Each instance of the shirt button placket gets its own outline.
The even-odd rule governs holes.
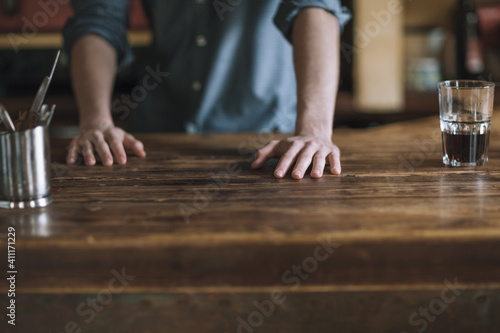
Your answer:
[[[196,125],[197,121],[197,109],[200,105],[201,93],[203,86],[202,82],[204,69],[204,59],[206,50],[205,48],[208,42],[207,37],[206,38],[209,12],[209,5],[208,0],[194,0],[192,9],[196,15],[195,32],[195,38],[194,42],[195,48],[193,54],[193,62],[191,78],[191,88],[192,94],[190,111],[192,119],[186,125],[186,131],[189,133],[196,133],[198,129]]]
[[[205,47],[207,44],[207,40],[205,36],[201,34],[196,37],[196,45],[201,48],[201,47]],[[192,82],[192,87],[193,91],[198,92],[202,89],[202,85],[200,81],[196,80]],[[194,1],[198,4],[204,4],[206,0],[196,0]]]
[[[206,46],[207,44],[207,40],[205,35],[204,34],[200,34],[196,36],[196,46],[202,48]],[[200,81],[196,79],[194,80],[193,80],[191,85],[192,89],[194,92],[198,92],[202,90],[202,85]],[[199,5],[203,5],[208,1],[206,0],[194,0],[195,4]],[[200,29],[198,26],[198,30]]]

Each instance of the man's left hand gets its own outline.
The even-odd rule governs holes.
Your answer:
[[[312,169],[310,174],[312,178],[322,178],[326,162],[330,167],[330,172],[337,175],[341,173],[340,154],[340,149],[329,140],[322,139],[311,136],[295,136],[286,138],[282,140],[274,140],[258,151],[252,164],[252,168],[256,169],[262,167],[267,159],[277,157],[281,157],[274,172],[275,178],[284,178],[287,173],[293,166],[292,177],[295,179],[302,179],[310,165],[312,164]]]

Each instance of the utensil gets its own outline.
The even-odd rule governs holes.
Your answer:
[[[47,104],[43,104],[40,109],[40,111],[35,114],[37,115],[35,123],[33,127],[35,127],[42,124],[46,119],[48,116],[48,106]]]
[[[5,126],[8,132],[15,132],[15,127],[7,111],[4,106],[0,104],[0,120]]]
[[[27,110],[24,110],[19,112],[18,118],[15,122],[15,129],[16,131],[20,131],[23,123],[27,116]]]
[[[49,105],[43,105],[40,112],[39,118],[37,124],[37,126],[49,126],[55,110],[56,105],[52,105],[51,109],[49,111],[48,106]]]
[[[23,123],[21,127],[22,130],[33,128],[36,121],[36,114],[40,109],[42,105],[47,91],[54,73],[60,54],[60,49],[57,54],[51,71],[50,76],[45,76],[38,90],[32,105],[29,111],[27,118]]]
[[[47,120],[45,122],[45,126],[49,126],[53,117],[56,106],[57,105],[52,105],[51,109],[48,114]]]

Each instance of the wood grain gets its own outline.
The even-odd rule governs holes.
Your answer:
[[[129,314],[131,302],[156,294],[168,297],[199,294],[212,299],[203,306],[215,307],[230,295],[267,295],[276,288],[311,299],[326,297],[333,303],[338,293],[353,295],[351,299],[380,297],[375,303],[385,311],[391,307],[383,302],[404,292],[413,293],[404,308],[417,310],[421,295],[428,303],[442,288],[443,281],[455,279],[471,293],[446,316],[467,312],[469,321],[481,316],[471,309],[480,290],[491,294],[487,313],[499,308],[500,271],[500,123],[495,121],[490,144],[490,161],[481,168],[450,168],[442,165],[438,118],[422,120],[363,130],[341,129],[335,131],[334,141],[341,147],[343,171],[341,176],[326,175],[320,181],[308,178],[298,181],[290,177],[280,180],[272,176],[276,161],[271,161],[261,170],[250,169],[251,152],[269,139],[269,135],[252,133],[205,135],[155,134],[139,135],[149,153],[146,159],[130,157],[127,165],[106,167],[65,166],[67,140],[52,140],[53,202],[48,208],[25,211],[0,211],[0,232],[6,234],[7,226],[15,226],[17,239],[18,291],[26,310],[38,313],[37,300],[46,298],[52,312],[59,301],[76,294],[94,295],[108,284],[114,270],[136,276],[123,291],[121,300],[101,320],[116,320],[118,308]],[[212,308],[221,317],[199,331],[215,331],[228,316],[246,312],[246,308],[229,303],[229,311]],[[343,323],[346,332],[363,331],[359,322]],[[290,303],[288,308],[294,316],[309,312]],[[330,254],[320,242],[336,243]],[[113,332],[103,323],[95,332]],[[319,322],[315,322],[316,332],[326,332]],[[299,319],[295,327],[305,327],[307,320]],[[347,306],[346,311],[357,311],[355,302]],[[489,325],[494,325],[494,315],[483,320]],[[372,332],[387,332],[387,326],[380,326]],[[293,273],[293,266],[301,267],[301,275]],[[0,247],[6,248],[6,237],[1,237]],[[2,278],[0,287],[6,291],[7,283]],[[317,253],[326,258],[322,261],[314,259]],[[261,332],[275,331],[272,324]],[[467,325],[453,332],[466,332]],[[343,321],[338,318],[330,322],[337,325]],[[318,318],[327,318],[323,311]],[[301,332],[290,328],[286,332]],[[186,208],[193,213],[187,217]]]
[[[7,329],[5,333],[29,332],[34,331],[29,323],[36,322],[37,332],[64,332],[65,325],[71,321],[83,332],[138,332],[145,333],[168,332],[194,332],[198,333],[225,332],[251,332],[242,328],[238,331],[240,324],[239,318],[248,322],[249,316],[258,325],[255,302],[260,303],[270,299],[270,293],[224,293],[220,294],[194,293],[179,294],[114,295],[111,303],[103,307],[101,312],[95,312],[95,319],[88,321],[91,315],[79,316],[75,310],[90,296],[85,294],[55,295],[24,295],[20,297],[19,323],[15,329]],[[267,333],[284,332],[317,333],[330,332],[369,333],[376,332],[416,332],[424,327],[422,321],[424,316],[418,315],[413,320],[420,322],[416,325],[410,324],[409,317],[414,313],[418,314],[419,308],[429,308],[430,302],[440,297],[441,288],[433,290],[420,291],[357,293],[350,292],[294,293],[284,293],[284,303],[274,305],[270,316],[262,316],[261,325],[251,329],[255,332]],[[457,333],[465,332],[484,333],[496,332],[500,330],[500,306],[497,293],[489,291],[478,291],[466,290],[438,316],[428,312],[433,321],[426,321],[425,332],[432,333],[452,332]],[[55,315],[49,316],[43,311],[28,311],[26,304],[34,304],[53,309]]]
[[[462,276],[470,277],[470,282],[500,283],[500,254],[490,249],[500,245],[499,138],[498,125],[492,133],[490,159],[486,166],[475,168],[449,168],[442,165],[438,119],[400,124],[366,130],[337,130],[334,138],[342,149],[343,176],[326,175],[323,179],[275,179],[272,175],[274,161],[261,170],[250,170],[250,146],[258,146],[268,136],[255,134],[189,136],[185,135],[141,135],[149,154],[146,159],[131,157],[127,165],[108,167],[67,166],[63,164],[67,142],[55,140],[52,146],[54,204],[44,209],[28,211],[0,211],[3,226],[14,225],[17,231],[19,256],[25,257],[23,273],[30,282],[24,287],[33,292],[37,289],[84,288],[91,280],[72,280],[75,270],[101,266],[105,274],[118,259],[131,269],[136,266],[148,272],[143,288],[197,285],[222,285],[245,286],[257,283],[261,286],[279,284],[280,269],[309,256],[322,236],[342,245],[332,261],[346,269],[331,268],[342,284],[376,284],[432,281],[452,269],[461,271]],[[68,281],[62,281],[56,286],[35,276],[51,276],[57,267],[68,273]],[[190,279],[162,279],[177,271],[184,275],[193,273]],[[385,274],[377,268],[381,262],[395,273],[408,271],[404,274]],[[217,274],[209,280],[198,279],[211,269],[216,269]],[[469,269],[482,262],[489,273]],[[480,258],[463,262],[464,254],[475,258],[479,252]],[[327,273],[317,285],[329,282]],[[206,263],[202,267],[190,266],[197,261]],[[256,267],[263,269],[260,273],[248,274]],[[161,270],[155,267],[155,262],[161,262]],[[368,270],[370,274],[358,274]]]

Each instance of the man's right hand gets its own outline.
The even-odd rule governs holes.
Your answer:
[[[134,154],[140,157],[145,157],[146,153],[144,149],[143,143],[130,134],[121,129],[112,125],[103,129],[92,129],[82,130],[80,134],[70,142],[69,151],[67,157],[67,164],[75,164],[78,154],[82,154],[86,165],[91,166],[96,165],[96,156],[99,156],[103,165],[110,166],[116,161],[119,164],[126,164],[127,160],[127,152]]]

